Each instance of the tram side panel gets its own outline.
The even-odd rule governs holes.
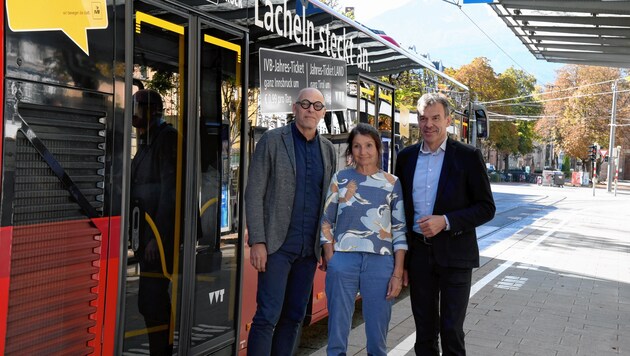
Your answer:
[[[107,277],[108,266],[117,272],[117,258],[120,242],[118,223],[119,207],[112,203],[112,163],[115,150],[114,129],[116,121],[123,120],[120,112],[114,110],[114,6],[108,6],[107,11],[107,27],[88,32],[87,52],[61,31],[41,31],[34,25],[16,28],[22,18],[19,12],[3,10],[2,33],[4,59],[2,101],[2,193],[0,206],[0,354],[101,354],[102,345],[112,340],[103,340],[103,327],[106,315],[115,315],[116,300],[106,300],[115,311],[106,311],[105,292],[108,282],[116,286],[117,273]]]

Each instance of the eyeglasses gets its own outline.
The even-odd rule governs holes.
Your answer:
[[[296,104],[300,105],[302,108],[306,110],[313,106],[314,110],[319,111],[321,111],[325,106],[322,102],[318,101],[314,102],[310,102],[309,100],[305,99],[304,100],[296,102]]]

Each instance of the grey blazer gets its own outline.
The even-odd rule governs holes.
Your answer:
[[[248,180],[245,193],[247,226],[248,230],[248,244],[265,243],[268,255],[276,252],[284,242],[287,235],[291,217],[296,187],[296,166],[291,124],[265,132],[257,144],[249,169]],[[331,179],[336,169],[336,154],[333,144],[327,139],[318,134],[324,169],[324,175],[321,204],[318,208],[321,215],[327,190]],[[314,248],[315,256],[320,259],[319,227],[315,237]]]

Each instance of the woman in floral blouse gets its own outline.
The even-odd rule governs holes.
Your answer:
[[[352,165],[339,171],[333,176],[326,199],[320,237],[324,253],[321,266],[327,271],[326,280],[327,305],[329,313],[327,355],[345,355],[357,291],[361,295],[363,302],[363,316],[366,324],[367,352],[371,355],[387,355],[386,341],[391,312],[392,302],[401,292],[404,258],[407,247],[405,235],[406,229],[401,186],[398,178],[380,169],[382,145],[378,131],[370,125],[361,123],[350,132],[346,156],[352,158]]]

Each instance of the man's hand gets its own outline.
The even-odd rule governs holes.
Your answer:
[[[391,300],[397,298],[400,293],[402,289],[403,285],[403,278],[400,276],[396,276],[392,275],[390,278],[388,285],[387,295],[386,296],[386,300]]]
[[[446,228],[446,223],[445,219],[443,215],[429,215],[419,218],[417,222],[423,235],[428,238],[432,238],[433,237],[442,231]]]
[[[250,251],[250,261],[253,267],[259,272],[265,272],[267,259],[267,255],[266,244],[262,243],[258,243],[251,246]]]

